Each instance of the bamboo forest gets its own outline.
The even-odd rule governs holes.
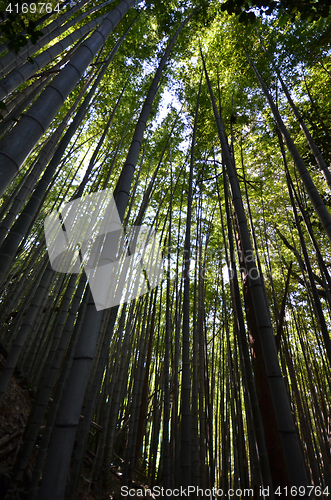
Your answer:
[[[282,499],[289,498],[328,499],[331,494],[331,201],[331,11],[328,0],[154,0],[49,0],[45,2],[0,0],[0,498],[4,500],[118,500],[127,498]]]

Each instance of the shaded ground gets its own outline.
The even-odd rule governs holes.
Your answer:
[[[10,472],[22,442],[22,437],[31,407],[32,401],[32,395],[23,377],[16,371],[11,380],[2,405],[0,411],[0,498],[4,499],[6,494],[10,494],[12,498],[19,498],[23,492],[13,484]],[[2,347],[0,357],[0,370],[2,370],[4,363],[6,353]]]
[[[28,490],[28,486],[32,472],[30,468],[27,469],[24,480],[24,485],[17,486],[13,481],[11,471],[22,442],[22,438],[31,408],[34,394],[30,389],[25,378],[16,370],[11,380],[2,405],[0,411],[0,500],[25,500]],[[76,500],[120,500],[121,479],[115,467],[112,474],[112,484],[110,488],[105,488],[101,479],[99,483],[90,486],[89,480],[93,465],[93,454],[86,452],[80,480],[76,496]],[[2,370],[5,360],[6,352],[0,344],[0,371]],[[133,482],[136,488],[144,487],[138,482]],[[140,498],[132,496],[131,499]]]

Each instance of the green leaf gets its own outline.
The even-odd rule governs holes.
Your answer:
[[[239,22],[247,24],[248,20],[248,16],[246,12],[245,11],[243,12],[239,15]]]
[[[289,19],[289,16],[287,14],[283,14],[279,19],[279,26],[281,27],[285,26]]]

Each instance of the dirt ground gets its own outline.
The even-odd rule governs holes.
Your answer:
[[[11,380],[2,405],[0,409],[0,500],[22,500],[26,499],[29,487],[29,480],[31,477],[31,470],[28,469],[23,484],[17,485],[13,480],[12,468],[22,443],[23,434],[31,408],[34,396],[23,376],[16,370]],[[93,459],[86,454],[79,484],[76,496],[76,500],[120,500],[121,479],[114,468],[112,476],[112,483],[110,488],[105,488],[103,482],[102,478],[100,482],[89,487],[89,481],[93,464]],[[4,365],[6,352],[0,347],[0,372]],[[137,481],[134,485],[138,488],[143,487]],[[131,499],[142,498],[140,497],[130,497]]]

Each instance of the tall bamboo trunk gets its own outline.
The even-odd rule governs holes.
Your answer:
[[[41,486],[41,495],[50,500],[63,498],[70,462],[74,440],[91,366],[95,353],[101,321],[101,311],[97,311],[90,293],[85,320],[76,349],[70,374],[59,410],[46,463]],[[134,170],[137,161],[144,132],[163,69],[170,54],[172,48],[180,32],[192,16],[194,11],[181,25],[171,40],[161,60],[142,109],[123,170],[117,184],[114,194],[119,217],[123,221]],[[103,249],[99,258],[102,263],[110,262],[114,259],[112,249],[110,233],[105,239]],[[121,10],[117,16],[118,22],[126,9],[132,4],[125,1],[120,3],[117,9],[121,6]],[[98,38],[97,47],[102,42]],[[112,29],[108,28],[109,34]]]
[[[42,31],[43,34],[34,45],[31,40],[28,40],[27,44],[20,48],[19,52],[10,51],[0,59],[0,77],[2,77],[14,68],[26,62],[27,58],[36,52],[56,37],[60,35],[74,24],[79,21],[79,18],[82,18],[82,15],[76,17],[75,19],[61,27],[62,24],[86,4],[91,0],[83,0],[82,2],[60,16],[51,23],[44,27]],[[90,12],[94,10],[91,8]]]
[[[193,188],[194,152],[196,137],[199,103],[202,77],[201,76],[196,104],[194,124],[191,147],[190,170],[188,184],[188,194],[186,224],[185,242],[184,247],[184,285],[183,308],[182,350],[182,373],[181,396],[181,436],[180,459],[181,486],[187,488],[191,483],[191,376],[190,353],[190,269],[191,227]]]
[[[122,0],[119,5],[106,16],[102,23],[80,47],[70,61],[54,79],[19,122],[0,144],[0,175],[1,195],[3,193],[16,173],[20,168],[34,146],[48,127],[68,96],[72,91],[95,56],[118,24],[134,4],[134,0]]]
[[[258,274],[251,244],[238,181],[227,143],[222,122],[218,112],[203,56],[201,52],[206,79],[211,100],[224,159],[230,181],[232,198],[237,220],[238,228],[243,251],[243,256],[247,273],[247,281],[250,288],[254,313],[256,320],[256,331],[259,336],[272,402],[276,416],[278,429],[283,449],[287,471],[291,485],[308,485],[305,466],[291,412],[291,408],[279,364],[276,347],[269,314],[259,274]]]
[[[316,212],[328,238],[331,242],[331,216],[326,207],[298,151],[291,137],[267,88],[261,76],[252,60],[246,52],[246,55],[255,73],[268,102],[273,114],[278,127],[296,166],[311,202]]]

